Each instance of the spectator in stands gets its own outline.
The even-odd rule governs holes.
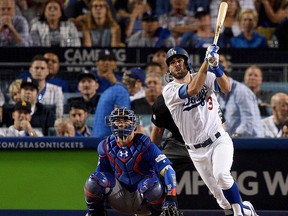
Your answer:
[[[76,131],[72,121],[68,118],[59,118],[55,120],[54,127],[56,134],[56,136],[61,137],[82,137],[82,133],[81,135],[78,131]]]
[[[87,125],[86,122],[87,119],[89,114],[88,113],[86,107],[87,106],[83,103],[78,101],[74,101],[69,104],[69,117],[73,124],[76,131],[81,134],[85,137],[90,137],[92,134],[92,128]]]
[[[91,1],[92,0],[78,0],[66,6],[64,10],[66,17],[71,18],[77,18],[78,16],[85,15],[89,12],[89,5]],[[69,20],[71,20],[70,18]]]
[[[30,123],[32,117],[31,116],[31,106],[30,102],[26,101],[20,101],[15,104],[14,111],[12,115],[14,120],[14,124],[9,127],[6,133],[7,138],[8,137],[32,137],[43,136],[42,132],[35,129],[34,130]]]
[[[288,138],[288,122],[286,122],[282,129],[282,137],[284,138]]]
[[[29,26],[27,21],[24,17],[17,15],[15,15],[16,11],[15,10],[15,0],[1,0],[0,3],[0,47],[27,47],[31,45],[31,39],[29,33]]]
[[[57,118],[62,116],[63,114],[63,106],[64,98],[62,90],[60,87],[46,82],[46,77],[48,76],[49,72],[47,60],[41,55],[36,55],[32,60],[31,67],[30,65],[29,71],[31,75],[32,78],[38,81],[39,87],[38,102],[39,102],[46,105],[55,105],[56,107],[56,116]]]
[[[213,44],[214,37],[214,33],[211,29],[211,19],[209,11],[206,11],[202,9],[204,8],[199,8],[196,13],[195,15],[196,23],[199,23],[196,31],[188,31],[184,33],[183,34],[181,38],[180,44],[179,46],[183,47],[202,48],[206,48],[212,44]],[[222,41],[221,37],[219,37],[218,44],[218,46],[223,47],[224,45],[223,41]]]
[[[152,61],[147,64],[146,63],[145,72],[147,74],[152,72],[153,73],[158,73],[161,77],[162,84],[163,86],[167,83],[166,78],[166,73],[163,74],[163,72],[161,64],[157,62]]]
[[[221,37],[223,41],[224,45],[223,47],[227,47],[231,38],[237,36],[241,33],[241,31],[238,19],[239,14],[241,10],[241,6],[240,5],[239,0],[229,0],[227,1],[228,5],[228,8],[226,16],[224,22],[223,26],[224,26],[223,30],[221,34]]]
[[[261,116],[264,117],[269,115],[270,100],[271,100],[272,93],[270,92],[265,91],[261,89],[262,79],[263,81],[262,73],[262,69],[254,64],[246,69],[244,76],[244,83],[253,91],[256,96],[260,112]]]
[[[2,125],[2,118],[3,110],[3,106],[5,102],[5,98],[3,93],[0,91],[0,128]]]
[[[175,46],[175,41],[171,34],[171,32],[166,28],[162,28],[159,23],[158,16],[153,12],[145,12],[142,17],[141,25],[142,25],[143,30],[140,30],[135,33],[129,38],[128,39],[128,47],[171,47]]]
[[[155,62],[159,63],[161,66],[161,75],[164,79],[163,85],[165,85],[167,83],[166,78],[165,80],[167,70],[168,70],[166,62],[166,53],[167,51],[165,49],[161,48],[155,52],[152,57],[152,61]]]
[[[76,20],[81,27],[83,34],[83,46],[88,47],[96,46],[99,47],[117,47],[121,46],[121,31],[120,27],[114,19],[112,15],[111,10],[106,0],[91,0],[91,7],[87,15],[79,16]]]
[[[46,79],[46,82],[49,83],[56,85],[60,87],[61,87],[63,92],[69,92],[69,84],[67,80],[62,80],[64,79],[59,78],[59,74],[60,66],[59,58],[56,54],[51,52],[48,52],[44,54],[44,58],[46,58],[48,65],[49,73]]]
[[[96,63],[97,70],[95,72],[99,85],[98,93],[102,93],[109,87],[117,82],[122,80],[122,75],[116,70],[118,70],[117,65],[117,60],[115,55],[112,50],[104,49],[102,50],[101,50],[98,56],[98,59]]]
[[[276,43],[276,47],[278,46],[279,48],[287,50],[288,48],[288,39],[287,41],[288,35],[288,30],[287,32],[288,26],[288,0],[284,1],[281,8],[286,11],[285,12],[286,16],[285,17],[276,28],[275,32],[274,33],[274,43]],[[275,38],[276,36],[276,40]]]
[[[131,107],[135,114],[137,114],[141,116],[141,124],[143,132],[147,135],[151,135],[150,134],[152,130],[151,117],[152,111],[152,107],[156,100],[159,95],[161,94],[162,90],[162,78],[159,73],[151,72],[146,74],[146,79],[145,81],[147,86],[145,88],[144,86],[145,93],[145,97],[138,99],[135,100],[131,102]]]
[[[131,107],[135,114],[152,114],[152,106],[156,100],[159,95],[161,94],[162,90],[162,78],[159,73],[151,72],[146,74],[146,78],[145,82],[147,86],[145,88],[144,86],[145,92],[145,97],[132,101],[131,106]]]
[[[73,22],[68,21],[64,14],[61,4],[58,0],[48,0],[45,4],[43,13],[40,17],[38,21],[32,24],[30,32],[33,42],[33,46],[54,47],[79,47],[81,44],[79,37],[78,32]]]
[[[93,72],[91,72],[84,70],[86,71],[81,72],[78,77],[78,89],[82,95],[81,97],[75,97],[69,98],[66,105],[65,106],[65,113],[69,113],[70,108],[71,106],[70,102],[71,103],[75,101],[84,104],[88,113],[94,115],[100,96],[97,92],[98,87],[99,89],[99,84]]]
[[[139,87],[139,82],[145,82],[145,73],[139,73],[139,68],[132,68],[123,75],[122,83],[117,81],[113,84],[103,92],[98,103],[97,109],[96,109],[94,122],[93,129],[93,136],[97,138],[102,139],[111,134],[111,130],[110,130],[109,126],[105,125],[104,119],[108,115],[113,111],[115,107],[125,107],[130,109],[131,106],[130,101],[130,95],[134,96],[133,95],[137,93],[135,90],[136,87]],[[110,77],[115,77],[112,79],[116,80],[114,73],[111,73]]]
[[[219,8],[221,1],[217,0],[210,0],[210,6],[211,24],[211,28],[215,31],[216,24],[218,13]],[[239,4],[241,7],[241,9],[248,9],[255,10],[254,0],[238,0]],[[229,10],[230,5],[229,0],[227,1],[229,6],[228,9]],[[228,14],[228,11],[227,12]]]
[[[41,0],[31,0],[31,6],[26,8],[24,8],[21,10],[22,14],[27,20],[30,26],[32,26],[33,23],[37,21],[43,12],[44,7],[45,5],[45,1]]]
[[[127,84],[126,87],[129,88],[131,88],[127,90],[130,92],[130,102],[131,102],[137,99],[144,98],[145,96],[145,92],[144,87],[147,87],[145,80],[146,74],[145,76],[145,71],[143,70],[139,67],[134,67],[127,70],[124,73],[125,77],[126,78],[121,81],[125,83],[123,84]],[[128,85],[130,84],[130,80],[133,85]]]
[[[241,11],[239,15],[239,22],[241,30],[241,34],[237,36],[230,39],[230,47],[233,48],[264,48],[268,47],[267,39],[262,35],[256,32],[256,30],[258,19],[258,15],[256,11],[257,10],[246,9]]]
[[[224,124],[226,129],[230,136],[235,137],[263,137],[263,128],[261,122],[261,118],[256,97],[254,93],[245,85],[231,78],[229,72],[229,65],[227,57],[223,55],[220,55],[220,62],[223,66],[224,72],[229,78],[230,82],[231,90],[227,95],[218,94],[218,100],[220,105],[223,110],[224,116],[226,120]]]
[[[169,13],[171,10],[171,1],[163,0],[156,0],[156,6],[155,10],[158,15],[165,14],[165,13]],[[209,10],[209,6],[210,0],[189,0],[188,10],[193,12],[196,11],[197,8],[201,7],[205,9],[205,10]],[[179,4],[183,3],[180,0]]]
[[[159,19],[160,25],[164,28],[168,28],[172,33],[173,37],[175,40],[178,46],[181,40],[182,34],[188,31],[197,29],[197,24],[195,21],[194,16],[194,12],[190,11],[189,10],[188,6],[189,4],[189,0],[170,0],[171,7],[170,11],[164,14],[160,15]]]
[[[21,79],[17,79],[13,81],[9,86],[9,95],[10,99],[9,100],[9,104],[14,104],[19,101],[21,100],[20,93],[20,86],[22,81]]]
[[[274,114],[266,118],[262,119],[262,123],[264,128],[264,133],[265,137],[274,138],[279,138],[283,136],[283,128],[286,123],[287,125],[288,119],[288,95],[284,93],[277,93],[272,96],[271,100],[272,112]]]
[[[31,115],[32,117],[30,122],[33,128],[40,128],[42,129],[42,133],[46,136],[48,136],[48,132],[49,128],[53,127],[55,119],[56,119],[55,110],[49,106],[41,104],[37,100],[39,92],[38,88],[39,86],[37,81],[29,77],[24,79],[23,78],[21,85],[21,100],[24,101],[30,102],[31,106]]]

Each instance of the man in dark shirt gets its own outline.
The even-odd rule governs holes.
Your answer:
[[[68,100],[64,111],[67,115],[69,111],[69,104],[73,101],[78,101],[83,102],[86,106],[87,112],[91,114],[95,114],[95,112],[100,96],[101,95],[97,94],[97,90],[99,86],[98,82],[93,72],[88,71],[84,71],[79,74],[78,79],[78,88],[79,90],[82,95],[81,97],[73,97],[68,99]]]

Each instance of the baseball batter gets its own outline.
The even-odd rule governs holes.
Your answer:
[[[219,66],[219,56],[217,52],[219,48],[215,45],[211,45],[207,49],[204,62],[197,73],[190,74],[192,66],[187,52],[183,49],[179,47],[173,48],[168,51],[166,57],[166,61],[170,74],[174,80],[166,85],[163,90],[163,97],[175,123],[179,129],[195,167],[203,180],[211,192],[217,200],[218,204],[224,209],[232,208],[235,216],[242,216],[247,215],[252,216],[257,215],[251,203],[246,201],[242,202],[238,188],[230,172],[233,160],[233,144],[231,139],[222,126],[221,120],[219,116],[219,105],[214,92],[220,90],[224,93],[230,92],[230,85],[228,79]]]

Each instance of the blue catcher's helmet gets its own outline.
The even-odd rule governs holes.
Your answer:
[[[170,62],[172,59],[174,57],[178,56],[183,57],[187,68],[191,73],[193,72],[193,68],[192,63],[186,50],[180,47],[174,47],[176,48],[171,48],[166,54],[166,63],[169,68]]]
[[[125,139],[129,136],[130,136],[132,132],[136,129],[136,125],[139,124],[139,120],[132,110],[131,110],[127,108],[115,108],[111,113],[110,115],[105,117],[105,122],[108,127],[109,125],[114,136],[119,137],[124,140]],[[119,122],[120,119],[125,121],[125,123],[124,127],[119,125],[121,124]]]

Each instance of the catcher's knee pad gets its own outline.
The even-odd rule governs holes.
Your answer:
[[[162,196],[164,191],[162,186],[158,178],[154,177],[155,178],[147,178],[141,181],[138,185],[138,190],[148,202],[151,202],[159,200]]]
[[[93,172],[88,178],[86,181],[84,188],[85,198],[87,203],[90,203],[97,200],[103,200],[106,195],[109,195],[115,185],[115,180],[114,176],[109,173],[97,172]]]

